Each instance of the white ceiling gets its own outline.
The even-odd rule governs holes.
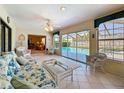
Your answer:
[[[69,4],[62,5],[63,4],[13,4],[9,5],[4,5],[4,6],[11,17],[14,18],[16,25],[21,28],[27,29],[31,29],[36,30],[34,31],[40,30],[44,28],[46,22],[45,19],[46,18],[51,20],[55,26],[56,27],[62,28],[65,27],[78,23],[79,23],[86,20],[91,18],[95,18],[99,16],[101,16],[107,13],[112,12],[112,10],[114,10],[119,9],[123,7],[123,3],[122,5],[116,4],[111,5],[109,4],[79,4],[75,5]],[[60,9],[61,6],[67,7],[66,8],[66,10],[62,12]]]

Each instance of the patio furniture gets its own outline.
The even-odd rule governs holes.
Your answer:
[[[48,54],[54,54],[54,49],[53,48],[49,48],[48,50]]]
[[[55,81],[49,72],[43,67],[42,66],[41,64],[33,62],[30,62],[26,64],[22,66],[21,65],[21,70],[14,75],[11,81],[12,84],[14,88],[19,89],[51,89],[56,88],[58,87],[55,82]]]
[[[102,53],[95,53],[94,55],[93,55],[88,56],[87,54],[86,59],[86,69],[87,71],[87,66],[91,66],[92,67],[94,72],[95,72],[96,68],[96,67],[100,67],[104,72],[103,66],[106,62],[107,57],[106,54]]]
[[[24,47],[20,47],[16,48],[16,53],[18,57],[23,56],[30,56],[31,52],[31,50],[29,50]]]
[[[59,87],[59,85],[61,80],[69,76],[71,76],[71,80],[73,81],[73,70],[77,69],[79,66],[80,65],[70,66],[68,65],[58,61],[55,59],[50,59],[52,60],[47,60],[43,62],[43,66],[49,71],[55,80]]]
[[[53,47],[49,47],[51,48],[46,48],[45,53],[46,54],[54,54],[55,50]]]

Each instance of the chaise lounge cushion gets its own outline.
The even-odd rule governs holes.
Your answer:
[[[56,88],[56,83],[55,83],[53,78],[48,71],[41,66],[41,65],[33,63],[34,64],[30,63],[28,63],[23,66],[20,67],[22,68],[20,72],[19,72],[12,78],[11,82],[14,87],[15,88],[19,88],[17,89],[23,88],[21,89],[26,88],[26,89],[31,88],[31,89],[34,88],[32,89],[41,88],[45,89],[48,88],[46,89],[51,88]]]
[[[10,82],[5,78],[7,77],[1,77],[0,75],[0,89],[13,89],[13,87]]]
[[[13,52],[15,51],[10,51],[12,52],[3,52],[1,58],[1,62],[3,59],[4,62],[2,63],[6,63],[6,67],[5,65],[3,66],[7,68],[6,74],[5,72],[5,76],[6,76],[8,80],[11,80],[14,74],[20,69],[20,65],[17,63],[16,58],[15,60],[16,54]]]
[[[8,66],[6,61],[2,59],[0,59],[0,76],[6,76],[7,74]]]

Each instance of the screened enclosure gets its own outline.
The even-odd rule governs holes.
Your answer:
[[[99,46],[99,52],[105,53],[108,57],[109,58],[115,60],[121,61],[124,62],[124,18],[121,18],[117,19],[103,23],[99,25],[99,34],[98,32],[99,36],[99,40],[98,38]]]

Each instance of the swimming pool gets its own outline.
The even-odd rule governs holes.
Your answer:
[[[77,53],[80,54],[89,55],[89,49],[81,48],[77,48]],[[62,52],[68,52],[66,51],[70,52],[74,52],[75,53],[76,52],[76,48],[66,47],[62,47]]]
[[[79,61],[83,61],[84,62],[86,61],[86,55],[89,55],[89,49],[86,49],[86,48],[77,48],[77,50],[76,50],[76,48],[72,48],[72,47],[62,47],[61,53],[62,52],[62,56],[65,56],[65,57],[72,58],[72,59],[79,60]],[[77,51],[77,52],[76,52]]]

